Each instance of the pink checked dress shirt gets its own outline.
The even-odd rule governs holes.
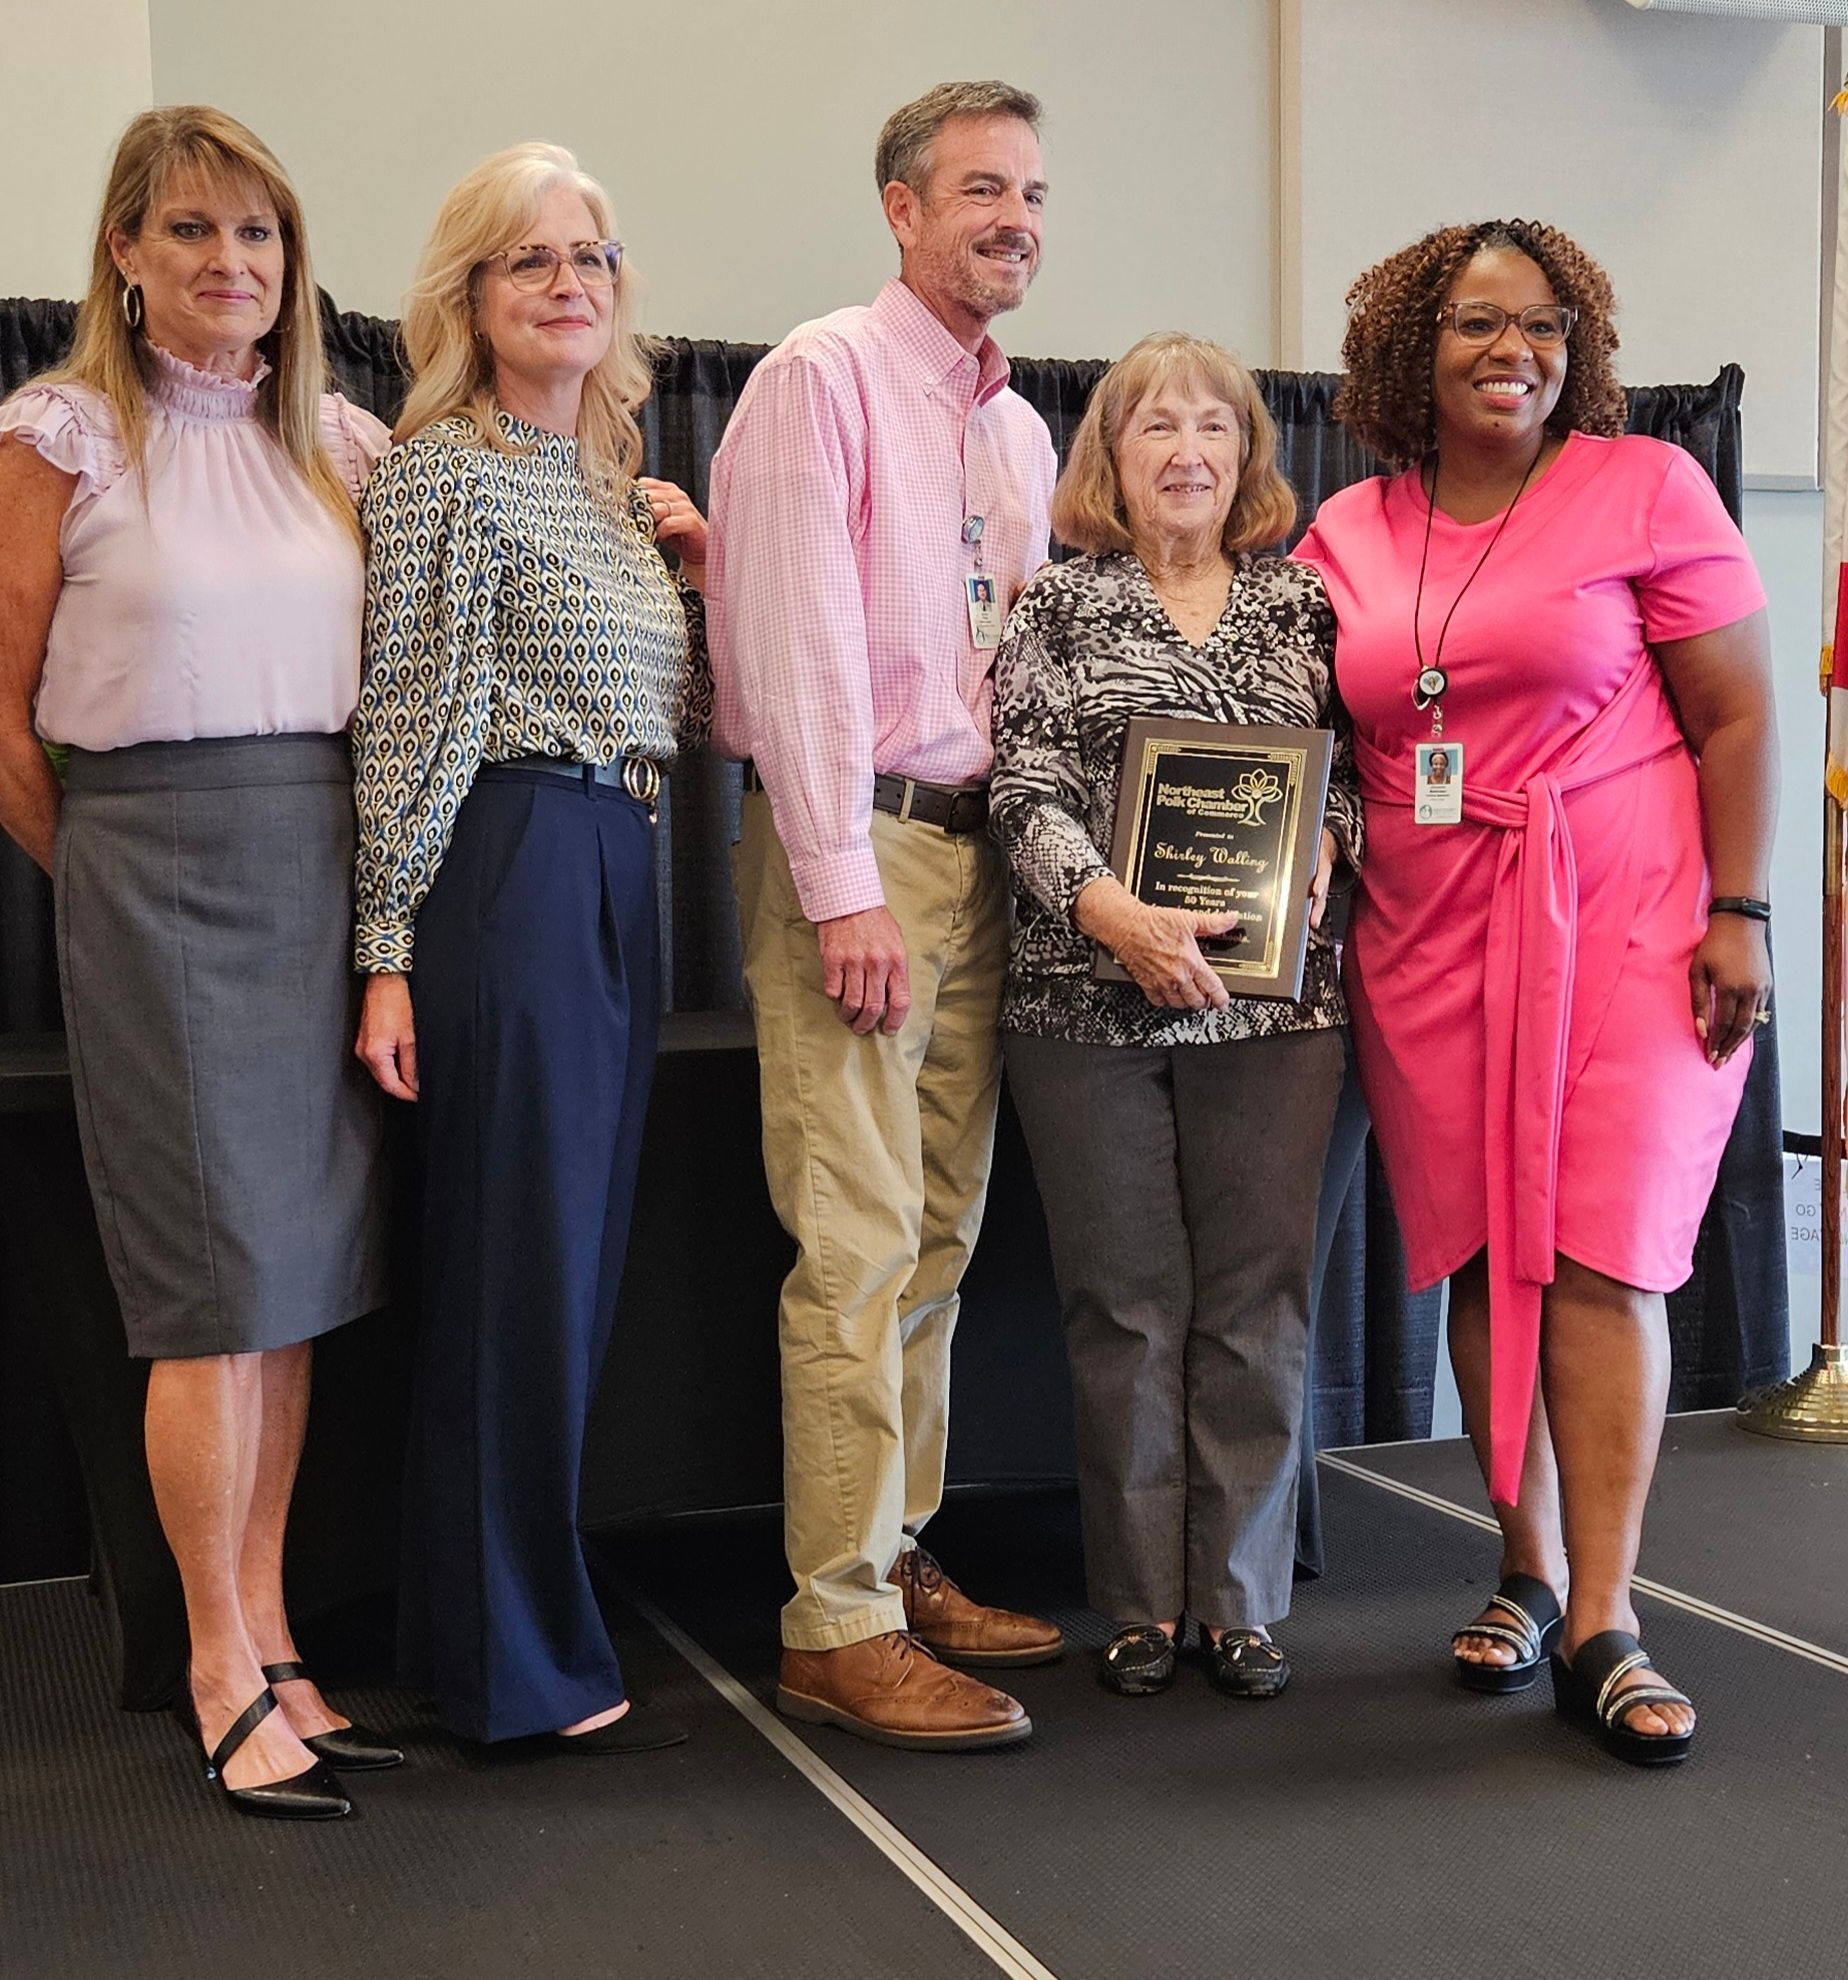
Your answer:
[[[875,771],[950,786],[985,783],[992,759],[993,652],[973,645],[963,584],[978,565],[964,523],[981,516],[980,565],[1007,607],[1048,555],[1048,503],[1058,467],[1045,423],[1008,385],[1008,363],[990,338],[972,355],[907,287],[893,279],[874,301],[800,326],[752,373],[712,466],[708,625],[715,681],[715,743],[727,755],[755,759],[806,917],[818,921],[884,904],[868,828]]]

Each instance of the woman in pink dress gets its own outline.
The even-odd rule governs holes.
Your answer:
[[[1631,1583],[1666,1401],[1670,1357],[1663,1294],[1683,1281],[1769,998],[1766,885],[1777,788],[1764,591],[1710,481],[1683,450],[1624,433],[1609,283],[1581,249],[1553,228],[1515,220],[1441,229],[1368,270],[1352,287],[1340,417],[1401,474],[1352,486],[1326,502],[1298,553],[1321,568],[1338,619],[1337,680],[1353,721],[1370,850],[1347,947],[1355,1047],[1417,1287],[1450,1278],[1450,1347],[1469,1426],[1504,1539],[1498,1596],[1452,1643],[1459,1678],[1474,1690],[1524,1689],[1549,1649],[1558,1706],[1597,1725],[1612,1752],[1647,1765],[1686,1756],[1693,1707],[1654,1672],[1637,1642]]]

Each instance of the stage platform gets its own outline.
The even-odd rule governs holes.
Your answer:
[[[1703,1710],[1695,1758],[1660,1774],[1624,1768],[1552,1713],[1547,1683],[1511,1700],[1476,1699],[1450,1681],[1445,1640],[1494,1584],[1495,1552],[1462,1444],[1371,1447],[1324,1458],[1329,1567],[1281,1630],[1298,1675],[1282,1700],[1251,1706],[1214,1695],[1194,1661],[1164,1697],[1121,1701],[1095,1681],[1104,1624],[1083,1610],[1074,1500],[1064,1492],[952,1503],[930,1535],[950,1571],[977,1593],[1057,1613],[1074,1645],[1063,1663],[1014,1677],[1037,1728],[1026,1745],[987,1756],[909,1756],[783,1723],[768,1711],[783,1576],[773,1515],[694,1520],[597,1542],[632,1686],[690,1722],[693,1741],[668,1753],[599,1762],[458,1749],[405,1694],[364,1688],[340,1695],[355,1715],[402,1733],[412,1760],[396,1774],[353,1782],[362,1813],[347,1823],[297,1827],[234,1818],[202,1783],[172,1722],[112,1710],[101,1629],[80,1582],[0,1589],[0,1970],[8,1979],[370,1975],[399,1980],[599,1975],[951,1980],[996,1973],[1063,1980],[1400,1980],[1496,1975],[1599,1980],[1833,1980],[1848,1964],[1848,1451],[1762,1441],[1707,1413],[1672,1420],[1645,1543],[1644,1638]]]

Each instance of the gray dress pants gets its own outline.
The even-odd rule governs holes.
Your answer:
[[[1005,1040],[1008,1080],[1028,1143],[1049,1227],[1073,1384],[1088,1599],[1115,1621],[1159,1621],[1185,1614],[1219,1629],[1264,1626],[1286,1615],[1290,1604],[1311,1276],[1322,1163],[1343,1071],[1343,1033],[1326,1029],[1218,1044],[1147,1047],[1084,1044],[1012,1033]]]

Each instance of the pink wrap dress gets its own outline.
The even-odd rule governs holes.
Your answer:
[[[1667,1291],[1682,1283],[1749,1068],[1749,1045],[1716,1072],[1693,1028],[1686,972],[1705,929],[1709,886],[1695,765],[1650,646],[1732,625],[1765,604],[1747,549],[1706,474],[1686,451],[1649,439],[1573,436],[1526,494],[1452,620],[1444,649],[1444,742],[1463,745],[1461,824],[1413,823],[1414,745],[1431,740],[1431,716],[1414,705],[1413,615],[1428,506],[1417,472],[1355,485],[1328,499],[1296,553],[1321,569],[1337,618],[1336,680],[1352,720],[1369,846],[1345,959],[1358,1064],[1417,1289],[1447,1277],[1487,1244],[1491,1316],[1491,1498],[1516,1502],[1538,1368],[1542,1294],[1559,1253],[1639,1289]],[[1421,624],[1425,657],[1500,519],[1461,525],[1438,511],[1432,524]]]

